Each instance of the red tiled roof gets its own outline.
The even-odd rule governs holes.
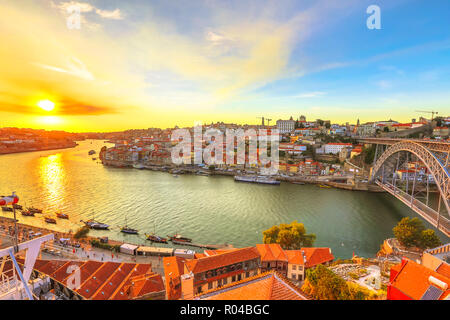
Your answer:
[[[285,250],[285,252],[288,258],[288,262],[289,264],[304,265],[304,261],[303,256],[301,250]]]
[[[37,259],[33,269],[48,275],[65,286],[67,278],[72,274],[68,271],[69,266],[75,265],[80,268],[80,280],[81,286],[74,291],[86,299],[101,300],[133,299],[148,293],[153,292],[163,291],[164,287],[161,276],[153,273],[150,264],[121,263],[111,262],[84,261],[43,260]],[[125,286],[129,287],[133,278],[142,275],[146,276],[139,284],[139,290],[133,290],[127,295],[121,294]],[[145,283],[149,281],[152,283]]]
[[[436,269],[436,272],[445,276],[450,279],[450,265],[448,263],[444,262]]]
[[[305,268],[310,268],[320,264],[334,260],[334,257],[332,253],[330,248],[321,248],[312,247],[308,248],[303,248],[300,250],[305,252],[306,260]]]
[[[176,256],[172,256],[170,257],[164,257],[163,260],[164,267],[165,281],[167,296],[168,300],[180,299],[181,295],[181,282],[180,277],[184,272],[184,263],[186,259]]]
[[[444,275],[408,259],[405,258],[400,265],[402,269],[398,270],[398,274],[391,280],[389,285],[414,300],[420,300],[431,284],[428,278],[431,276],[441,281],[450,285],[450,278]],[[439,299],[443,299],[450,293],[450,289],[447,289],[441,296]],[[388,295],[388,299],[396,299],[393,297]]]
[[[258,244],[257,243],[256,248],[261,256],[261,261],[265,262],[268,261],[282,261],[287,262],[288,258],[284,251],[279,244]]]
[[[240,262],[251,260],[257,258],[260,256],[257,250],[253,247],[244,248],[233,250],[224,253],[202,258],[190,260],[186,261],[185,266],[188,272],[199,273],[206,271],[211,270],[229,265]]]
[[[206,300],[307,300],[307,298],[295,287],[285,279],[275,273],[265,273],[246,279],[242,281],[225,286],[205,293],[197,296],[193,299]]]

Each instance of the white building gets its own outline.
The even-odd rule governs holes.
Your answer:
[[[350,143],[328,143],[323,146],[324,152],[326,154],[332,153],[333,154],[337,154],[341,152],[343,148],[352,148],[352,144]]]
[[[286,133],[288,133],[294,130],[295,128],[295,120],[283,120],[279,119],[281,120],[277,120],[276,124],[277,128],[281,134]]]

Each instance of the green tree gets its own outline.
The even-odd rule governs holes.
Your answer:
[[[306,277],[314,289],[313,291],[313,295],[315,299],[324,300],[346,300],[350,298],[350,292],[346,282],[329,269],[321,264],[315,268],[306,270]]]
[[[389,132],[389,129],[386,125],[383,129],[384,132]]]
[[[401,244],[408,247],[413,246],[421,246],[422,231],[425,229],[421,220],[416,217],[411,219],[408,217],[404,217],[393,229],[393,231],[395,236]]]
[[[372,164],[375,156],[375,152],[376,148],[375,145],[371,145],[370,147],[366,148],[363,150],[363,154],[365,154],[364,158],[364,162],[367,164]]]
[[[421,247],[424,248],[434,248],[439,246],[442,244],[441,241],[435,233],[434,230],[428,229],[427,230],[423,230],[421,233]]]
[[[303,224],[296,221],[294,221],[290,224],[281,224],[278,226],[274,226],[267,230],[263,231],[263,242],[266,244],[274,243],[278,243],[282,248],[286,250],[291,249],[299,249],[302,247],[312,247],[316,238],[316,234],[307,234],[305,228]]]

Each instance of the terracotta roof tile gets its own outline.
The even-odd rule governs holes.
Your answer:
[[[299,289],[294,287],[294,286],[279,275],[275,273],[265,273],[239,282],[228,285],[218,289],[212,290],[203,294],[196,296],[195,299],[206,300],[306,300],[306,297],[300,293]]]
[[[256,248],[261,256],[261,261],[265,262],[268,261],[283,261],[287,262],[288,258],[284,251],[279,244],[258,244],[257,243]]]
[[[255,259],[260,257],[258,251],[253,247],[249,247],[245,248],[239,249],[229,251],[224,253],[202,258],[190,260],[186,261],[185,266],[188,272],[199,273],[210,270],[222,267],[236,263],[249,260]]]
[[[180,299],[181,295],[181,282],[180,277],[184,272],[184,263],[187,259],[175,256],[170,257],[164,257],[163,259],[165,279],[167,298],[170,300]]]
[[[334,257],[332,253],[330,248],[322,248],[310,247],[306,248],[307,247],[300,249],[305,252],[306,258],[306,262],[305,266],[306,268],[310,268],[320,264],[334,260]]]
[[[404,294],[415,300],[420,300],[431,284],[428,278],[431,276],[450,285],[450,278],[444,275],[423,266],[405,258],[402,263],[403,266],[400,270],[396,277],[391,281],[390,285],[400,291]],[[441,299],[445,297],[449,292],[445,292],[441,297]]]

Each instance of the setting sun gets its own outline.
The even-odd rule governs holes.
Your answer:
[[[46,111],[50,111],[54,109],[54,105],[55,106],[53,102],[49,100],[42,100],[38,102],[37,105],[38,106],[44,110]]]

